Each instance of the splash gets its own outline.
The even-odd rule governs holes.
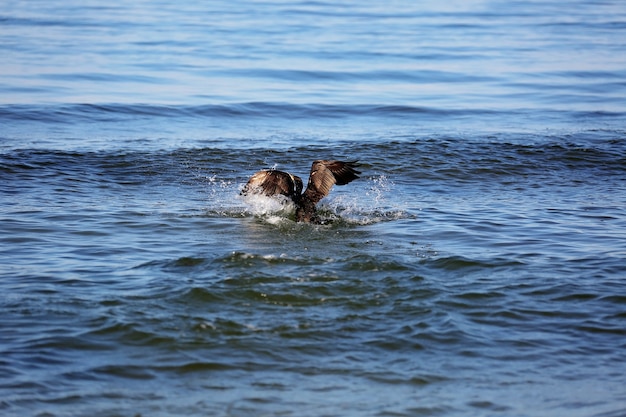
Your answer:
[[[241,217],[243,211],[237,199],[239,192],[236,188],[235,182],[219,178],[217,175],[208,175],[200,177],[203,185],[202,190],[202,199],[209,205],[204,209],[207,214],[212,215],[234,217]]]
[[[270,197],[260,194],[252,194],[245,196],[240,196],[247,205],[247,212],[256,217],[261,217],[271,224],[276,224],[287,218],[292,218],[295,214],[295,206],[290,199],[282,195],[278,195]]]
[[[394,192],[395,184],[384,175],[380,175],[364,181],[358,186],[347,189],[333,189],[333,193],[322,201],[318,207],[318,214],[322,221],[322,225],[345,224],[365,225],[411,217],[402,206],[401,202],[396,201]],[[260,194],[253,194],[242,196],[234,192],[232,183],[222,183],[215,179],[212,186],[217,189],[229,188],[230,193],[224,193],[213,191],[210,196],[217,199],[214,203],[223,207],[230,206],[223,212],[230,213],[233,217],[250,216],[256,217],[267,223],[275,225],[283,225],[287,223],[293,223],[295,219],[295,204],[287,197],[280,195],[270,197]],[[244,206],[232,207],[233,201],[224,201],[224,194],[234,197],[235,202],[244,203]]]
[[[322,204],[320,211],[328,211],[338,218],[348,223],[363,225],[377,223],[383,221],[389,221],[410,217],[398,202],[393,199],[395,184],[384,175],[380,175],[369,179],[365,184],[366,188],[362,193],[357,190],[354,192],[337,195]]]
[[[379,175],[381,176],[372,179],[370,187],[366,193],[366,196],[371,200],[373,200],[374,204],[377,206],[386,201],[386,195],[391,192],[392,188],[394,185],[387,177],[386,175]]]

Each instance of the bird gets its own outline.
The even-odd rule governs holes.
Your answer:
[[[317,214],[316,205],[321,199],[328,195],[333,185],[345,185],[359,178],[360,171],[355,170],[359,165],[357,161],[319,160],[315,160],[312,164],[308,183],[305,191],[303,192],[303,182],[301,178],[290,173],[274,169],[264,169],[253,174],[241,191],[241,195],[261,195],[270,196],[282,195],[291,200],[296,205],[296,222],[313,223],[323,223]]]

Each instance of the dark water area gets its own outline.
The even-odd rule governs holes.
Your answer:
[[[626,406],[626,7],[620,2],[358,2],[172,2],[167,0],[115,5],[101,2],[10,1],[0,4],[0,374],[0,416],[263,416],[624,416]],[[306,178],[313,159],[360,160],[361,179],[333,190],[319,205],[324,225],[294,223],[293,208],[265,198],[244,198],[238,193],[257,169],[275,167]]]

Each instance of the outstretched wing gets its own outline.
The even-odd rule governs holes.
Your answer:
[[[268,196],[283,195],[292,198],[298,197],[302,192],[303,184],[301,178],[282,171],[272,170],[262,170],[252,175],[252,176],[244,187],[241,192],[242,195],[253,194],[263,194]]]
[[[345,185],[358,178],[360,173],[355,168],[359,166],[356,161],[347,162],[332,160],[317,160],[313,162],[305,195],[313,204],[317,204],[321,199],[328,195],[333,185]]]

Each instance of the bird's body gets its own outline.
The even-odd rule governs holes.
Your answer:
[[[359,171],[355,170],[358,165],[356,161],[350,162],[331,160],[315,160],[312,165],[306,190],[303,193],[303,182],[301,178],[286,172],[277,170],[262,170],[253,174],[241,192],[243,195],[254,194],[262,194],[267,196],[282,195],[291,200],[296,206],[296,221],[319,223],[320,221],[316,213],[316,204],[329,193],[333,185],[345,185],[358,178]]]

